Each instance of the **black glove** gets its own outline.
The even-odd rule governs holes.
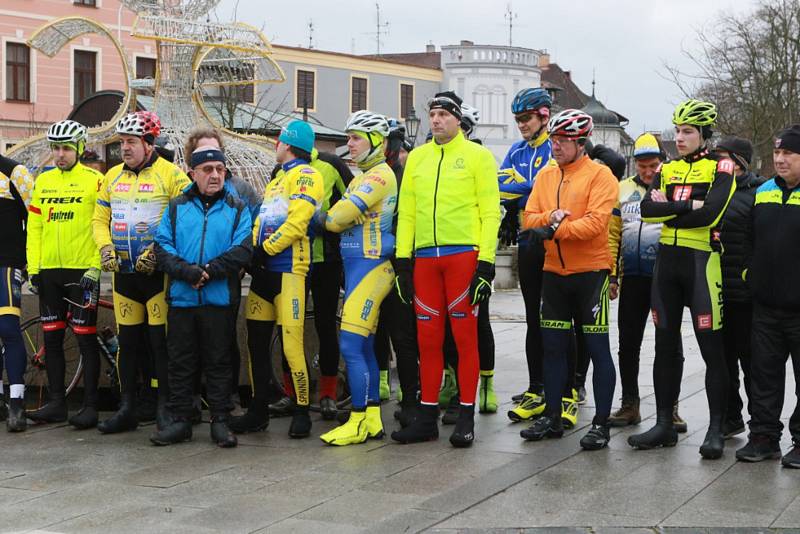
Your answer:
[[[40,274],[34,274],[30,276],[29,280],[29,284],[32,294],[39,294]]]
[[[203,268],[196,264],[190,264],[182,269],[182,272],[181,272],[183,280],[190,284],[194,286],[199,283],[203,276],[204,270]]]
[[[517,244],[519,229],[519,208],[516,203],[510,206],[507,206],[507,210],[499,228],[498,237],[503,244],[507,246]]]
[[[395,272],[395,289],[401,301],[407,305],[412,305],[414,300],[414,294],[413,273],[412,260],[409,258],[396,258],[392,261]]]
[[[471,300],[473,306],[489,298],[492,292],[491,283],[495,275],[495,264],[484,261],[478,261],[477,267],[469,288],[469,293]]]

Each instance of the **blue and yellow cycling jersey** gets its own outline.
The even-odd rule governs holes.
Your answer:
[[[13,160],[0,155],[0,244],[0,265],[23,268],[26,262],[25,248],[26,244],[25,223],[34,188],[34,178],[26,167]]]
[[[107,172],[97,196],[97,201],[92,222],[95,240],[99,249],[113,244],[119,263],[119,270],[123,273],[134,272],[135,263],[142,250],[153,242],[156,231],[161,221],[162,215],[170,200],[180,195],[191,182],[187,175],[173,164],[159,157],[154,152],[154,156],[140,171],[135,171],[123,164],[117,165]]]
[[[283,165],[283,174],[270,181],[265,188],[263,201],[253,228],[254,245],[268,254],[266,266],[270,272],[289,272],[303,275],[307,274],[312,253],[310,244],[313,237],[313,231],[309,223],[311,219],[320,209],[324,191],[322,175],[302,159],[295,159]]]
[[[498,178],[501,201],[516,201],[518,206],[523,209],[532,190],[536,176],[540,170],[552,163],[552,145],[547,132],[543,131],[533,142],[522,140],[512,145],[501,165],[498,174]]]
[[[327,230],[341,234],[341,254],[343,258],[362,258],[377,259],[391,256],[394,250],[395,238],[392,232],[393,216],[397,201],[397,182],[393,171],[383,160],[352,179],[343,197],[328,211],[325,226]]]

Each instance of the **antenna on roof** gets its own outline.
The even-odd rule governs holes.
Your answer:
[[[517,18],[517,13],[512,12],[511,3],[507,4],[507,9],[504,18],[508,21],[509,41],[509,46],[512,46],[513,23]]]
[[[314,48],[313,36],[314,28],[313,19],[309,19],[307,26],[308,28],[308,46],[309,50]]]
[[[595,91],[596,79],[595,74],[595,70],[593,67],[593,76],[591,84],[592,86],[592,98],[595,98]]]
[[[388,35],[389,31],[389,21],[383,22],[381,20],[380,5],[377,1],[375,4],[376,8],[376,29],[375,34],[377,55],[380,55],[381,41],[381,36],[385,34]]]

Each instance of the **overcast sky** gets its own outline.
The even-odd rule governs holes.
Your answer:
[[[513,30],[513,45],[550,51],[552,61],[573,72],[573,79],[584,92],[590,93],[593,68],[595,72],[597,97],[608,107],[629,118],[628,134],[636,136],[644,130],[659,130],[669,127],[672,109],[683,98],[673,83],[662,78],[664,61],[684,67],[690,66],[680,50],[696,48],[695,30],[702,27],[713,29],[715,16],[721,12],[745,14],[752,10],[756,0],[651,0],[647,2],[632,0],[525,0],[511,1],[511,11],[517,14]],[[216,10],[219,21],[232,20],[236,10],[239,20],[260,27],[273,43],[295,46],[308,46],[308,21],[313,20],[315,48],[357,54],[375,53],[376,11],[374,0],[296,0],[290,1],[222,0]],[[504,16],[508,3],[503,0],[380,0],[381,18],[389,22],[388,33],[382,37],[381,52],[419,52],[430,42],[440,47],[467,39],[479,44],[508,44],[508,25]]]

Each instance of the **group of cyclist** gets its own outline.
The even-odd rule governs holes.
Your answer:
[[[297,119],[282,129],[276,144],[277,164],[262,196],[227,168],[223,140],[212,127],[194,130],[184,146],[185,172],[159,153],[160,119],[151,112],[130,113],[117,124],[123,163],[102,174],[80,163],[87,143],[87,128],[70,120],[55,123],[47,133],[55,167],[34,180],[24,166],[0,159],[0,229],[5,245],[0,257],[4,301],[0,302],[0,329],[10,384],[7,429],[24,431],[27,418],[114,433],[137,429],[137,387],[142,358],[151,357],[158,404],[153,444],[166,445],[191,439],[200,372],[204,373],[213,441],[223,448],[237,445],[236,434],[266,430],[270,414],[291,415],[290,438],[309,437],[311,382],[303,345],[306,299],[313,299],[320,350],[319,406],[324,420],[340,419],[341,425],[319,436],[327,445],[350,445],[385,436],[379,403],[390,396],[388,360],[393,347],[400,382],[397,443],[437,440],[441,407],[454,447],[469,447],[475,439],[474,412],[493,413],[499,408],[494,388],[494,340],[488,317],[497,242],[518,246],[518,271],[527,322],[525,347],[529,384],[507,415],[514,422],[531,421],[520,437],[533,441],[560,437],[578,422],[579,405],[586,401],[584,382],[591,361],[595,414],[579,445],[587,451],[608,446],[611,427],[640,424],[639,355],[649,313],[656,330],[654,372],[657,423],[648,431],[627,437],[636,449],[674,446],[687,427],[677,410],[684,361],[680,325],[687,305],[703,359],[710,423],[699,453],[708,460],[722,457],[726,439],[745,431],[739,387],[739,365],[744,373],[751,436],[736,458],[750,462],[779,457],[785,361],[791,353],[796,376],[800,376],[800,338],[794,328],[800,306],[789,280],[800,255],[791,236],[800,220],[800,125],[779,133],[773,152],[777,176],[767,182],[750,171],[754,148],[747,140],[727,136],[711,147],[717,111],[712,103],[688,99],[673,114],[678,158],[669,161],[657,137],[645,133],[634,142],[635,175],[623,180],[624,160],[606,147],[591,144],[593,117],[575,108],[555,113],[548,91],[531,87],[517,93],[510,107],[523,140],[512,145],[501,166],[473,134],[480,114],[452,91],[438,92],[428,103],[431,139],[417,149],[409,144],[402,123],[365,109],[352,114],[345,125],[349,156],[360,172],[354,176],[342,159],[316,150],[312,126]],[[113,301],[119,336],[120,408],[108,420],[98,421],[96,311],[101,271],[113,272]],[[33,412],[23,411],[25,351],[19,331],[20,288],[25,278],[39,296],[49,383],[49,402]],[[232,417],[231,397],[240,380],[236,322],[245,270],[252,278],[245,305],[252,398],[245,413]],[[69,320],[85,363],[83,407],[69,418],[65,399],[63,338]],[[622,407],[611,413],[617,375],[609,343],[609,301],[619,297],[619,368],[622,384]],[[269,343],[277,324],[284,354],[284,398],[269,404],[273,376]],[[337,405],[339,355],[345,360],[352,408],[342,415]],[[782,464],[800,468],[800,411],[797,407],[789,424],[794,444]],[[339,333],[335,325],[341,287],[344,295]]]

